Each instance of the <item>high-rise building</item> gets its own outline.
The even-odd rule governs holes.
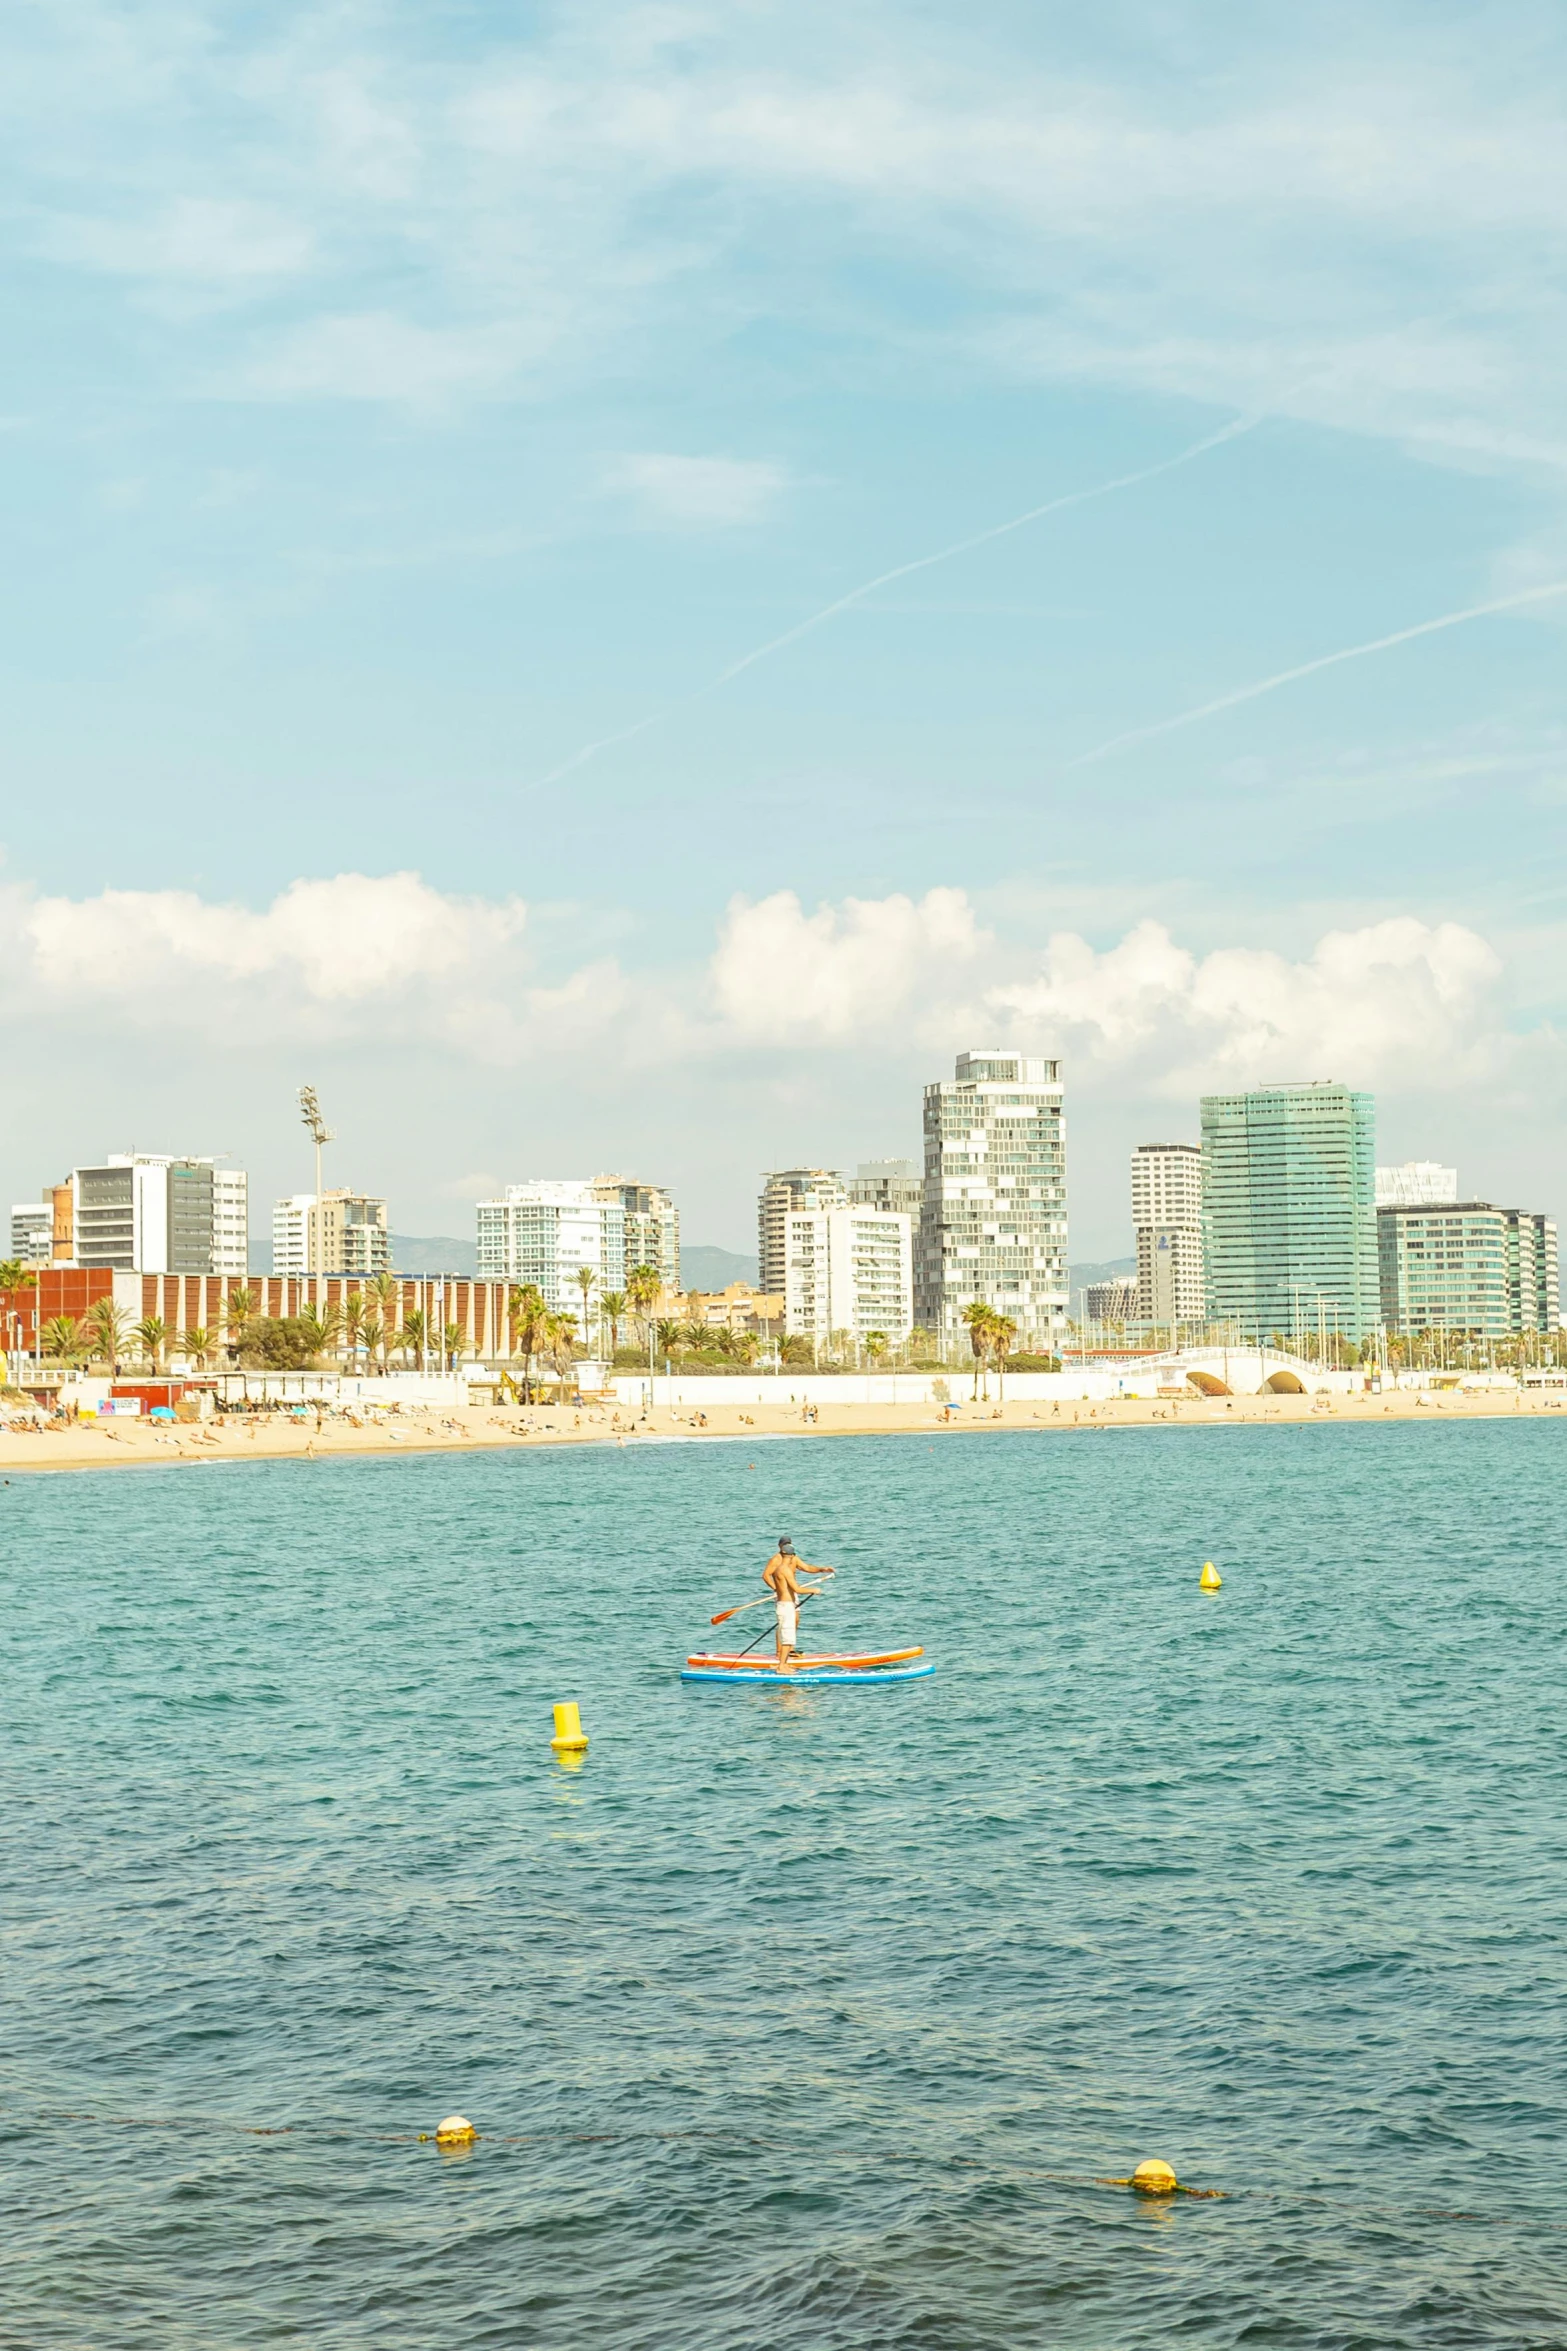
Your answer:
[[[1203,1249],[1208,1317],[1238,1325],[1246,1335],[1301,1334],[1321,1328],[1357,1344],[1376,1329],[1381,1310],[1374,1180],[1375,1130],[1373,1098],[1330,1081],[1204,1097],[1201,1104]]]
[[[53,1216],[52,1200],[12,1205],[10,1216],[10,1255],[30,1269],[52,1262]]]
[[[909,1216],[912,1231],[917,1231],[923,1204],[923,1173],[919,1163],[909,1159],[889,1158],[860,1163],[846,1187],[849,1203]]]
[[[621,1208],[624,1220],[624,1261],[627,1274],[640,1266],[652,1266],[659,1274],[665,1290],[672,1293],[681,1291],[679,1213],[670,1194],[660,1187],[612,1175],[596,1178],[591,1189],[598,1200]]]
[[[1103,1281],[1085,1285],[1083,1295],[1085,1317],[1090,1323],[1123,1324],[1139,1319],[1139,1284],[1134,1276],[1115,1276]]]
[[[1205,1309],[1202,1249],[1201,1184],[1202,1154],[1198,1145],[1153,1143],[1135,1147],[1131,1164],[1132,1213],[1137,1259],[1137,1300],[1134,1317],[1141,1321],[1168,1327],[1202,1320]]]
[[[299,1194],[276,1200],[273,1215],[273,1274],[283,1276],[324,1274],[371,1278],[391,1269],[387,1202],[381,1198],[355,1194],[345,1189],[329,1189],[320,1194]]]
[[[1375,1171],[1375,1201],[1377,1207],[1456,1203],[1458,1199],[1458,1170],[1430,1161],[1410,1161],[1393,1166],[1378,1166]]]
[[[868,1207],[846,1206],[793,1212],[786,1217],[785,1326],[790,1335],[804,1335],[823,1342],[833,1333],[845,1333],[859,1343],[875,1332],[898,1345],[912,1329],[912,1227],[906,1215]]]
[[[765,1293],[782,1293],[785,1289],[786,1219],[792,1213],[845,1206],[849,1198],[840,1175],[834,1171],[804,1167],[767,1173],[758,1204],[759,1288]]]
[[[246,1272],[243,1246],[235,1263],[234,1229],[244,1230],[248,1189],[244,1170],[218,1168],[212,1158],[177,1158],[138,1154],[109,1154],[101,1165],[72,1170],[68,1215],[62,1219],[58,1190],[53,1197],[53,1253],[59,1259],[62,1220],[67,1226],[69,1260],[79,1267],[142,1273]]]
[[[591,1269],[598,1291],[623,1292],[627,1273],[624,1211],[618,1200],[599,1199],[592,1182],[539,1180],[508,1186],[502,1198],[477,1204],[477,1251],[480,1276],[536,1285],[551,1310],[582,1314],[583,1293],[575,1277],[580,1269]]]
[[[1550,1218],[1479,1202],[1429,1202],[1378,1210],[1382,1316],[1389,1330],[1405,1333],[1446,1330],[1488,1338],[1555,1329],[1560,1315],[1557,1228]]]
[[[1015,1320],[1021,1349],[1054,1350],[1068,1318],[1064,1095],[1058,1061],[995,1051],[971,1051],[957,1057],[955,1080],[925,1087],[922,1213],[915,1262],[915,1321],[937,1335],[944,1350],[966,1341],[963,1309],[981,1300]]]

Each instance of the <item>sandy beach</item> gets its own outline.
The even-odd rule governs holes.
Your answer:
[[[1567,1414],[1567,1395],[1558,1392],[1458,1389],[1317,1397],[1268,1394],[1224,1399],[967,1402],[950,1413],[934,1404],[752,1405],[658,1408],[646,1413],[606,1405],[418,1409],[355,1419],[331,1415],[224,1415],[200,1424],[155,1425],[136,1421],[54,1423],[39,1431],[0,1431],[0,1473],[274,1458],[306,1458],[548,1445],[756,1439],[787,1437],[1025,1430],[1079,1435],[1161,1423],[1197,1427],[1373,1422],[1393,1417],[1444,1420]]]

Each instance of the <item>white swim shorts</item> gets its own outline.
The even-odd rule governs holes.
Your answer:
[[[775,1607],[778,1631],[785,1649],[793,1648],[797,1643],[798,1619],[798,1603],[780,1600]]]

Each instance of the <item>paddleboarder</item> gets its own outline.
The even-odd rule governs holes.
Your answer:
[[[820,1587],[801,1586],[796,1578],[801,1573],[832,1576],[834,1568],[815,1566],[800,1559],[790,1538],[782,1537],[763,1571],[762,1581],[775,1596],[777,1657],[780,1666],[787,1665],[793,1656],[800,1654],[797,1644],[798,1612],[801,1601]]]

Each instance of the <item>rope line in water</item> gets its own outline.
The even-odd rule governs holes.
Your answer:
[[[258,2126],[207,2116],[108,2115],[71,2110],[45,2110],[12,2123],[12,2129],[73,2122],[120,2129],[215,2133],[268,2139],[291,2137],[369,2145],[399,2146],[436,2144],[434,2131],[379,2132],[354,2124]],[[1521,2216],[1412,2205],[1376,2206],[1303,2188],[1200,2189],[1177,2183],[1167,2195],[1202,2201],[1287,2203],[1348,2212],[1363,2220],[1460,2222],[1483,2227],[1526,2226],[1545,2233],[1567,2232],[1567,2221],[1526,2220]],[[680,2129],[582,2131],[565,2129],[528,2133],[479,2133],[467,2146],[582,2146],[705,2141],[772,2154],[800,2155],[797,2142],[754,2136],[718,2126]],[[815,2160],[879,2164],[935,2164],[997,2180],[1025,2180],[1076,2189],[1132,2187],[1132,2179],[1032,2167],[959,2154],[931,2155],[909,2150],[859,2150],[836,2147]],[[1145,2198],[1149,2203],[1167,2200],[1160,2195]]]

